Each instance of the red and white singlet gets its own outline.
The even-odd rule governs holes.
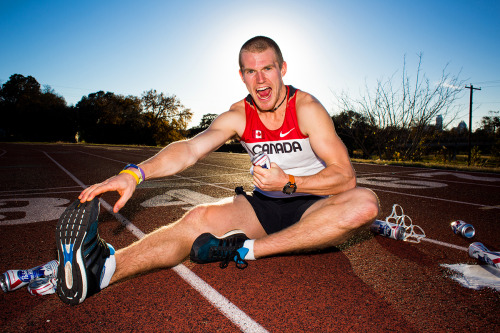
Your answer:
[[[315,154],[310,145],[309,137],[302,134],[299,128],[296,113],[296,103],[297,89],[291,86],[287,86],[287,100],[285,118],[281,127],[275,130],[268,130],[260,119],[252,98],[249,94],[245,100],[246,123],[245,130],[240,140],[240,142],[249,154],[251,159],[255,154],[262,152],[267,154],[271,162],[276,163],[286,174],[290,174],[296,176],[306,176],[315,174],[325,168],[325,163]],[[293,196],[308,195],[305,193],[295,193],[291,195],[284,194],[280,191],[264,191],[256,187],[255,190],[270,197],[281,198],[289,198]]]

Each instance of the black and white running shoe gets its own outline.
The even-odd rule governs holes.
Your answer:
[[[114,255],[115,249],[99,237],[98,228],[99,202],[96,198],[89,202],[81,203],[78,199],[74,202],[64,211],[59,220],[56,230],[56,242],[59,260],[59,265],[57,277],[57,294],[62,301],[71,305],[77,305],[103,288],[102,279],[106,276],[107,281],[104,287],[108,284],[116,266]]]

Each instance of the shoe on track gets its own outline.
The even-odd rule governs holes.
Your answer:
[[[249,265],[244,259],[249,250],[243,247],[244,242],[249,239],[241,230],[234,230],[227,233],[220,238],[208,233],[201,234],[194,242],[190,253],[190,259],[194,262],[202,264],[216,262],[220,262],[220,268],[227,268],[229,261],[235,261],[238,268],[243,269]]]
[[[56,291],[60,299],[67,304],[76,305],[101,290],[101,281],[106,269],[107,260],[111,255],[114,265],[114,248],[99,237],[98,230],[99,200],[96,198],[89,202],[81,203],[77,200],[67,207],[61,216],[56,229],[56,242],[59,260]],[[112,264],[106,273],[110,279],[115,268]]]

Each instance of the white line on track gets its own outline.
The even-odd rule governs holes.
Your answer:
[[[468,248],[459,246],[452,244],[444,242],[431,239],[424,237],[420,239],[421,240],[439,245],[448,247],[453,248],[467,252],[468,252]]]
[[[176,272],[179,276],[207,299],[210,303],[220,311],[232,322],[244,332],[268,332],[265,328],[255,321],[211,286],[182,264],[180,264],[170,269]],[[118,213],[114,213],[112,207],[104,199],[99,199],[101,205],[119,221],[139,239],[143,238],[145,234],[122,215]],[[83,188],[87,186],[77,178],[49,155],[45,152],[42,152],[72,179]]]
[[[492,207],[489,205],[479,204],[467,202],[458,201],[449,199],[447,199],[432,197],[420,195],[398,192],[386,190],[376,189],[371,189],[375,192],[385,192],[399,195],[403,195],[421,198],[435,200],[449,202],[460,204],[476,206],[481,207]]]

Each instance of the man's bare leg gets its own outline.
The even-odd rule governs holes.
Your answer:
[[[218,203],[197,206],[187,213],[178,221],[170,225],[161,228],[147,235],[142,239],[116,252],[116,269],[110,283],[113,283],[121,279],[158,268],[172,267],[180,263],[188,256],[194,241],[201,234],[207,232],[220,236],[231,230],[238,229],[243,230],[248,237],[259,238],[266,235],[249,202],[243,196],[239,195],[233,198],[228,198]]]
[[[255,240],[254,247],[254,254],[256,258],[296,251],[318,249],[338,245],[344,242],[361,228],[371,223],[378,216],[379,206],[378,199],[372,191],[362,188],[355,188],[349,191],[318,201],[307,210],[300,221],[293,225],[276,233]]]

